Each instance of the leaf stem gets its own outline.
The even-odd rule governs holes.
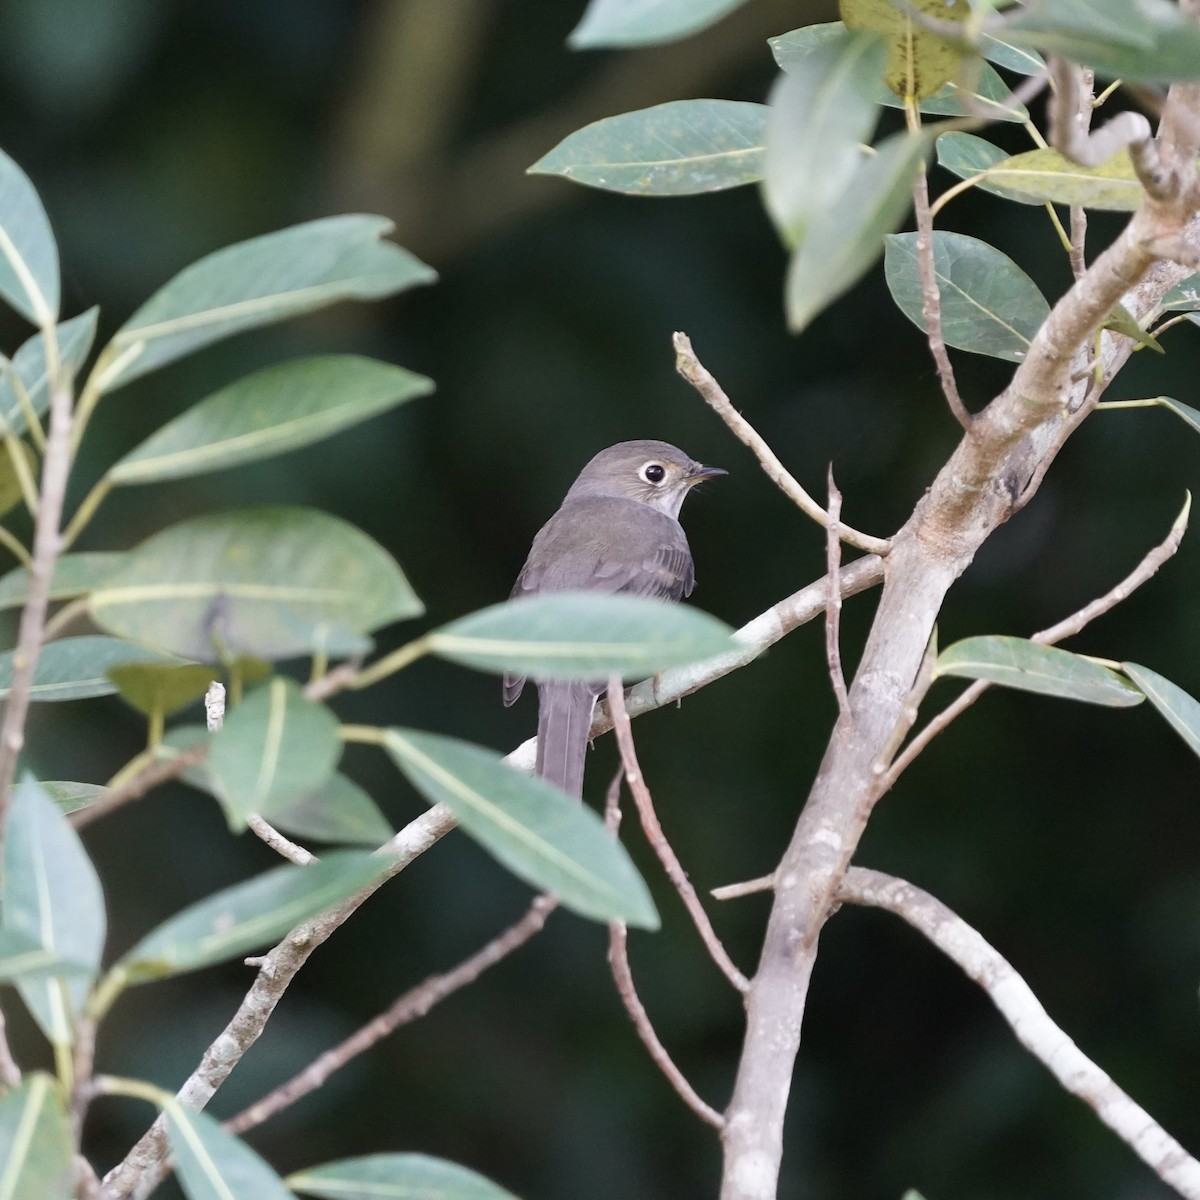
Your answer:
[[[429,640],[426,635],[400,647],[368,667],[359,672],[346,683],[346,687],[351,690],[361,690],[406,667],[429,652]]]
[[[28,550],[13,533],[0,524],[0,544],[10,551],[23,567],[27,569],[31,566],[32,558]]]
[[[85,497],[70,520],[63,535],[63,549],[69,548],[90,521],[99,507],[113,487],[113,480],[106,474],[97,482]]]

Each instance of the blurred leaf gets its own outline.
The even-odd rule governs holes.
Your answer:
[[[1200,433],[1200,411],[1170,397],[1162,396],[1154,398],[1154,403],[1165,408],[1180,418],[1195,431]]]
[[[11,367],[21,382],[34,411],[40,415],[48,410],[51,390],[45,355],[45,335],[39,332],[27,340],[11,359]],[[73,380],[87,357],[94,339],[99,309],[94,307],[84,313],[57,326],[57,338],[60,363],[67,377]],[[16,433],[24,432],[27,424],[8,370],[0,371],[0,414]]]
[[[1023,360],[1031,340],[1049,313],[1049,306],[1034,283],[1011,259],[990,245],[972,237],[945,231],[933,232],[935,274],[940,291],[942,335],[949,346],[1016,362]],[[887,237],[885,268],[889,290],[901,310],[923,331],[922,292],[916,249],[917,233],[909,232]]]
[[[24,498],[18,474],[6,446],[0,445],[0,517],[11,511]],[[17,453],[24,459],[29,469],[30,477],[36,480],[39,472],[38,460],[29,445],[24,440],[17,440],[16,445]]]
[[[582,184],[633,195],[688,195],[716,191],[755,182],[761,178],[767,108],[760,104],[714,99],[698,99],[671,102],[599,120],[569,135],[527,170],[531,174],[558,174]]]
[[[172,1099],[163,1110],[177,1177],[188,1200],[292,1200],[292,1195],[272,1168],[246,1143],[223,1129],[220,1122],[201,1111],[185,1108]]]
[[[185,268],[138,309],[112,339],[113,358],[100,383],[107,392],[217,340],[251,328],[278,321],[346,299],[377,299],[435,279],[435,272],[399,246],[381,239],[394,228],[387,218],[360,214],[332,217],[301,224],[222,249]]]
[[[1142,702],[1143,696],[1115,672],[1086,658],[1052,646],[1046,646],[1021,638],[1002,636],[981,636],[964,639],[943,650],[936,660],[934,678],[953,676],[984,680],[1015,689],[1113,707],[1132,706]]]
[[[331,355],[295,360],[271,366],[221,389],[173,420],[124,457],[108,473],[113,483],[119,486],[191,476],[265,458],[315,442],[387,410],[404,401],[433,391],[433,381],[396,366],[356,355]]]
[[[27,1076],[21,1084],[0,1097],[0,1195],[6,1200],[72,1200],[75,1195],[75,1156],[71,1130],[56,1081],[40,1071]]]
[[[51,584],[50,600],[61,600],[84,594],[93,589],[106,572],[122,560],[122,554],[105,552],[85,552],[63,555],[57,560]],[[20,566],[0,578],[0,609],[24,606],[28,588],[28,571]]]
[[[911,204],[911,187],[929,149],[926,137],[897,133],[880,144],[876,154],[864,162],[837,203],[815,217],[805,237],[792,256],[786,282],[786,306],[790,331],[799,333],[821,311],[855,284],[879,257],[885,236],[902,221]]]
[[[168,656],[117,638],[94,635],[87,635],[50,642],[42,647],[36,665],[30,699],[34,701],[65,701],[113,694],[117,689],[107,673],[112,667],[131,662],[168,662]],[[0,699],[9,695],[12,681],[14,650],[0,654]]]
[[[978,49],[982,56],[997,65],[1023,75],[1030,76],[1037,74],[1045,68],[1045,60],[1034,51],[1014,45],[1008,42],[987,34],[981,34]]]
[[[1007,85],[994,69],[977,61],[962,71],[962,80],[952,80],[919,101],[919,111],[928,115],[970,116],[981,109],[990,119],[1017,122],[1027,119],[1029,111],[1022,105],[1016,104]],[[785,72],[793,72],[818,48],[842,41],[849,35],[843,22],[829,22],[805,26],[768,40],[776,61]],[[901,108],[904,102],[884,82],[881,74],[864,84],[864,97],[877,105]],[[968,105],[964,90],[969,74],[972,80]]]
[[[1183,739],[1194,754],[1200,755],[1200,703],[1188,693],[1164,677],[1148,668],[1132,663],[1126,662],[1121,664],[1124,672],[1145,695],[1167,722]]]
[[[900,97],[910,96],[918,99],[931,95],[956,76],[965,56],[964,50],[953,42],[918,25],[909,13],[889,0],[839,0],[840,13],[848,28],[868,30],[884,35],[887,43],[888,57],[885,80],[890,90]],[[914,10],[944,21],[965,21],[969,13],[968,0],[907,0]]]
[[[672,666],[701,661],[731,650],[730,627],[701,610],[660,600],[594,592],[566,592],[524,598],[489,607],[452,622],[426,635],[432,653],[484,671],[528,674],[538,678],[606,678],[613,673],[642,678]]]
[[[1200,273],[1187,278],[1166,294],[1161,302],[1160,306],[1163,311],[1187,312],[1200,311]]]
[[[69,962],[53,952],[44,948],[36,938],[17,930],[0,928],[0,982],[11,983],[20,978],[43,977],[49,975],[65,977],[81,974],[90,978],[94,972],[92,968],[82,964]]]
[[[936,143],[937,164],[963,179],[974,179],[979,176],[977,186],[983,190],[1004,196],[1009,196],[1003,187],[995,183],[984,173],[1009,157],[1005,151],[979,136],[959,131],[951,131],[938,136]]]
[[[568,37],[568,44],[577,49],[646,45],[682,38],[707,27],[743,4],[746,0],[590,0],[583,17]]]
[[[475,1172],[454,1163],[420,1154],[397,1154],[370,1155],[337,1161],[295,1172],[286,1178],[285,1183],[291,1190],[331,1200],[440,1200],[517,1200],[512,1194]]]
[[[272,807],[270,818],[272,824],[290,835],[326,843],[378,846],[389,840],[394,832],[392,826],[369,795],[355,783],[343,775],[335,773],[322,784]]]
[[[44,328],[57,319],[59,304],[59,265],[57,248],[49,222],[35,187],[18,165],[0,150],[0,295],[18,312],[34,324]]]
[[[178,975],[234,958],[278,940],[298,923],[314,917],[343,898],[378,879],[385,865],[378,857],[351,851],[334,851],[311,866],[282,865],[246,882],[216,892],[173,916],[142,939],[110,969],[132,983]]]
[[[414,730],[388,729],[384,747],[409,780],[431,803],[441,803],[451,810],[464,829],[512,872],[535,887],[553,891],[567,908],[601,921],[619,920],[648,929],[658,929],[659,920],[647,888],[622,846],[596,814],[545,781],[518,773],[492,751],[463,741]]]
[[[1039,4],[1020,7],[1005,24],[1005,40],[1013,45],[1062,56],[1107,76],[1137,81],[1168,81],[1200,78],[1200,25],[1171,0],[1042,0]]]
[[[41,785],[28,774],[13,791],[4,847],[2,904],[0,908],[0,928],[33,940],[44,949],[91,972],[67,981],[52,979],[25,981],[18,984],[22,997],[45,1035],[54,1045],[67,1046],[73,1042],[75,1015],[81,1010],[88,993],[90,978],[99,966],[106,934],[105,903],[99,880],[76,831]]]
[[[122,698],[133,707],[147,716],[168,715],[186,706],[204,695],[212,679],[212,670],[207,666],[196,664],[133,663],[119,665],[106,672]]]
[[[377,543],[344,521],[319,511],[299,508],[267,507],[192,518],[155,535],[124,556],[124,561],[90,596],[90,612],[97,623],[113,632],[202,661],[212,662],[230,654],[282,659],[309,653],[335,630],[363,632],[424,611],[399,567]]]
[[[103,785],[99,785],[68,781],[42,781],[41,786],[63,813],[67,815],[87,807],[102,795],[108,789]]]
[[[842,30],[842,36],[830,40],[795,58],[792,67],[780,77],[772,90],[766,136],[764,197],[769,214],[788,246],[799,244],[814,219],[831,207],[844,192],[864,160],[863,142],[869,140],[879,117],[878,107],[867,95],[882,71],[885,52],[880,40],[871,33],[852,33]]]
[[[1133,315],[1122,304],[1117,304],[1100,328],[1110,330],[1132,339],[1141,346],[1149,348],[1160,354],[1165,354],[1165,350],[1153,335],[1147,331]]]
[[[248,816],[254,812],[270,818],[275,806],[318,786],[331,776],[341,752],[337,718],[323,705],[307,699],[295,681],[278,677],[254,691],[228,713],[222,729],[213,736],[205,767],[232,829],[244,828]]]

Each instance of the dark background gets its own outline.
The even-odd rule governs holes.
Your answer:
[[[674,371],[670,332],[687,330],[706,363],[795,474],[817,494],[832,460],[850,523],[884,535],[900,524],[957,440],[920,334],[892,306],[878,270],[796,339],[785,332],[781,301],[784,256],[752,188],[685,201],[633,200],[523,173],[567,132],[602,116],[691,95],[763,100],[774,72],[765,37],[832,14],[828,5],[756,0],[715,29],[677,45],[633,53],[571,53],[563,42],[583,6],[532,0],[172,0],[7,0],[0,10],[0,142],[39,186],[60,240],[68,315],[99,302],[106,335],[175,270],[218,246],[316,216],[359,209],[393,217],[398,240],[438,268],[441,283],[377,306],[351,305],[222,344],[106,398],[77,471],[75,501],[107,463],[175,413],[253,367],[291,355],[343,349],[371,353],[432,375],[438,394],[300,453],[222,474],[114,495],[80,547],[121,549],[187,514],[268,501],[317,505],[355,521],[394,552],[429,608],[425,620],[381,635],[381,647],[506,596],[530,540],[581,466],[599,447],[627,437],[663,437],[731,473],[689,502],[685,518],[699,570],[695,603],[737,625],[822,573],[823,534],[792,508]],[[1186,1144],[1199,1147],[1200,764],[1148,708],[1114,711],[995,691],[938,740],[878,809],[857,861],[911,878],[959,911],[1015,964],[1074,1039]],[[560,913],[530,946],[249,1137],[281,1172],[357,1153],[418,1149],[476,1167],[527,1200],[663,1200],[716,1194],[719,1148],[646,1060],[607,977],[604,929]],[[915,1185],[930,1199],[1166,1196],[1147,1168],[1019,1047],[978,989],[894,917],[845,909],[825,929],[793,1092],[782,1196],[885,1200]],[[636,725],[640,751],[669,836],[700,889],[765,873],[776,863],[818,761],[834,715],[817,624],[798,631],[753,666]],[[1200,442],[1165,412],[1099,414],[1071,441],[1032,506],[993,539],[954,591],[939,623],[942,645],[976,632],[1031,634],[1111,587],[1166,531],[1198,474]],[[425,974],[450,967],[524,910],[529,892],[456,833],[387,887],[311,963],[212,1110],[227,1116],[364,1022]],[[181,787],[165,789],[87,831],[111,905],[110,955],[184,904],[273,863],[252,838],[231,839],[212,800]],[[741,1005],[710,964],[628,820],[626,839],[653,882],[665,930],[631,938],[635,976],[662,1038],[711,1104],[726,1104],[742,1034]],[[103,1028],[99,1066],[175,1088],[234,1009],[251,976],[238,964],[130,993]],[[380,688],[335,702],[345,720],[419,725],[507,750],[533,731],[533,701],[503,710],[497,679],[426,661]],[[1196,546],[1189,543],[1159,577],[1072,644],[1085,652],[1143,663],[1200,692]],[[102,781],[141,746],[140,721],[115,698],[37,710],[29,761],[43,777]],[[1011,253],[1054,298],[1069,280],[1048,221],[1039,210],[969,195],[946,216]],[[1167,358],[1138,354],[1109,397],[1169,394],[1196,404],[1197,332],[1188,325],[1167,335]],[[424,807],[380,755],[352,747],[345,763],[399,826]],[[107,1169],[150,1116],[130,1100],[102,1100],[88,1123],[91,1150]],[[764,896],[710,907],[735,960],[752,971],[768,906]],[[975,408],[1004,386],[1006,364],[960,355],[960,387]],[[874,604],[869,595],[847,603],[844,653],[852,664]],[[600,796],[615,760],[606,739],[593,754],[590,793]],[[10,354],[27,332],[6,313],[0,343]],[[939,684],[926,703],[931,715],[956,689]],[[18,1016],[26,1062],[41,1051]],[[1094,220],[1093,252],[1117,225]],[[1019,128],[993,136],[1022,150]]]

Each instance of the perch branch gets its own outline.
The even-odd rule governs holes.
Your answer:
[[[839,713],[839,721],[848,725],[852,720],[840,649],[840,623],[842,604],[840,577],[841,557],[840,553],[839,526],[842,497],[834,481],[832,465],[828,469],[828,508],[829,522],[827,528],[827,590],[825,620],[825,642],[827,665]]]
[[[1104,1072],[1082,1053],[1064,1031],[1055,1024],[1023,978],[977,931],[928,893],[903,880],[862,868],[849,868],[836,894],[839,901],[881,908],[898,915],[928,939],[985,990],[1022,1045],[1050,1070],[1065,1090],[1083,1100],[1163,1181],[1189,1200],[1200,1200],[1200,1165]]]

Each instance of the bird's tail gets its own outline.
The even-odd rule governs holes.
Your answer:
[[[583,682],[547,682],[539,684],[539,712],[536,766],[537,774],[576,799],[581,798],[588,736],[599,691],[595,684]]]

